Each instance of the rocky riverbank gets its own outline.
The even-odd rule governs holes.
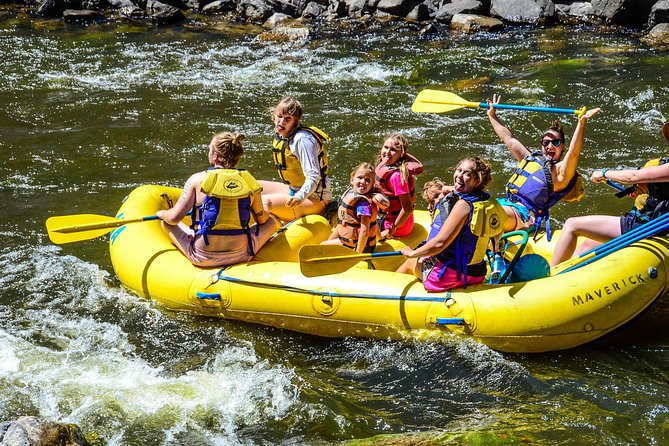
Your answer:
[[[593,24],[605,26],[607,30],[638,32],[646,44],[669,49],[669,0],[601,0],[579,1],[562,0],[556,3],[550,0],[28,0],[27,11],[38,16],[82,23],[121,19],[146,21],[161,25],[169,25],[187,22],[201,15],[216,16],[222,20],[260,24],[268,28],[277,28],[283,38],[303,38],[313,27],[326,22],[351,21],[355,22],[384,21],[391,19],[405,20],[415,24],[421,32],[438,32],[446,30],[458,30],[463,32],[492,31],[513,25],[548,26],[563,24]]]

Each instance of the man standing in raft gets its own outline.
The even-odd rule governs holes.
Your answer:
[[[273,159],[282,182],[268,181],[260,181],[263,191],[262,197],[264,209],[285,222],[310,214],[322,214],[331,199],[331,191],[330,180],[327,174],[328,161],[323,142],[330,140],[329,136],[315,127],[302,126],[300,122],[303,112],[302,106],[295,98],[288,96],[281,100],[271,113],[275,127],[275,135],[273,143]]]
[[[487,114],[495,132],[508,148],[519,163],[516,171],[506,184],[506,198],[499,199],[508,217],[505,227],[505,232],[528,228],[536,224],[537,230],[545,222],[547,237],[550,241],[549,208],[561,200],[569,202],[580,200],[584,194],[582,179],[576,171],[582,149],[585,125],[588,119],[599,113],[600,107],[589,110],[579,118],[569,149],[563,160],[565,137],[561,124],[555,120],[541,137],[541,150],[532,152],[513,136],[512,132],[499,121],[494,105],[500,103],[501,95],[494,94],[492,101],[488,100],[489,108]]]

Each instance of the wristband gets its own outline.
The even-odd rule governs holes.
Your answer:
[[[606,172],[610,169],[601,169],[601,174],[604,179],[607,179],[606,174]]]

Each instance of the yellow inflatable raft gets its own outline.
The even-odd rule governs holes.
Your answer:
[[[318,243],[327,238],[331,230],[329,223],[321,216],[309,216],[295,221],[271,240],[251,262],[223,268],[203,269],[194,267],[171,243],[157,221],[125,225],[113,231],[110,238],[111,261],[118,277],[125,286],[172,309],[193,311],[205,315],[262,324],[327,337],[349,336],[398,339],[411,333],[453,334],[472,336],[494,349],[506,352],[542,352],[570,348],[592,341],[620,327],[638,315],[666,291],[666,266],[669,255],[669,242],[666,237],[656,237],[632,244],[590,264],[563,274],[519,283],[493,285],[487,283],[443,293],[428,293],[413,276],[391,272],[403,261],[403,256],[387,257],[374,262],[377,269],[366,269],[366,261],[341,273],[307,277],[301,273],[298,253],[300,246]],[[133,190],[121,207],[116,218],[129,219],[152,215],[158,210],[168,208],[168,199],[177,200],[181,189],[156,186],[143,186]],[[426,212],[416,211],[417,228],[406,243],[414,244],[426,237],[429,217]],[[538,243],[530,243],[526,251],[550,255],[551,245],[541,238]],[[397,240],[390,245],[384,242],[382,250],[392,251],[399,247]]]

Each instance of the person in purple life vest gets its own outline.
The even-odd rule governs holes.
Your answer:
[[[519,163],[516,171],[506,183],[506,197],[497,200],[503,205],[508,217],[505,227],[506,232],[536,226],[537,232],[543,222],[546,227],[547,236],[550,241],[549,209],[559,201],[579,201],[584,195],[583,182],[577,170],[583,144],[585,126],[588,120],[600,112],[600,107],[589,110],[579,118],[568,150],[564,149],[566,141],[562,125],[557,121],[552,122],[542,135],[539,149],[532,151],[515,138],[511,131],[501,123],[497,115],[495,105],[500,102],[501,96],[495,93],[492,100],[487,101],[489,105],[487,115],[495,132]]]
[[[592,249],[616,237],[631,231],[644,224],[669,212],[669,157],[665,156],[648,161],[641,169],[597,169],[593,171],[590,178],[592,182],[599,183],[609,181],[631,185],[635,188],[630,191],[635,200],[632,210],[622,216],[596,215],[589,215],[569,218],[565,223],[560,237],[556,245],[551,262],[551,266],[555,266],[563,261]],[[663,125],[662,132],[665,138],[669,142],[669,121]],[[586,238],[577,248],[577,241],[580,236]]]

